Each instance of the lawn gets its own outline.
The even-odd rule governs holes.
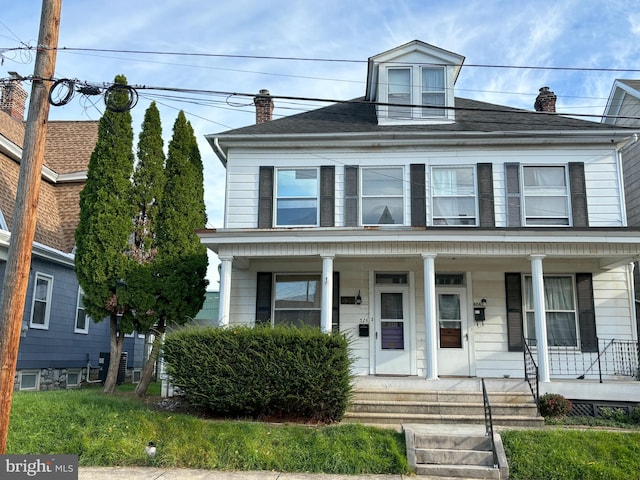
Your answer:
[[[78,454],[80,466],[146,466],[197,468],[227,470],[264,470],[345,474],[408,473],[403,435],[393,431],[358,425],[334,425],[324,426],[241,421],[212,420],[155,408],[155,402],[141,401],[132,395],[130,386],[122,385],[116,395],[104,395],[98,387],[71,391],[15,392],[7,448],[8,454]],[[558,426],[539,430],[510,430],[502,433],[512,480],[624,480],[640,478],[640,430],[607,431],[600,429],[580,429]],[[158,455],[152,459],[145,457],[144,448],[150,440],[158,446]],[[152,386],[150,393],[157,393],[157,386]]]

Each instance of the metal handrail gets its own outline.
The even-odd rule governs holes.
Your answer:
[[[540,413],[539,388],[539,371],[532,352],[525,338],[523,338],[524,370],[525,379],[529,385],[531,391],[535,402],[538,413]],[[529,365],[532,365],[532,372],[529,371]]]
[[[489,436],[491,443],[493,458],[494,468],[498,468],[498,458],[497,451],[494,438],[494,433],[492,416],[491,407],[489,401],[488,395],[486,390],[485,381],[483,377],[482,381],[483,401],[484,408],[485,426],[486,435]]]

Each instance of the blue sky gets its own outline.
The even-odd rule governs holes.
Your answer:
[[[349,99],[365,94],[366,61],[369,57],[416,39],[467,57],[456,86],[456,95],[509,106],[532,109],[539,87],[548,86],[558,95],[557,112],[601,115],[615,78],[640,78],[640,71],[579,71],[477,67],[483,65],[589,68],[594,69],[640,69],[640,0],[482,0],[327,0],[319,1],[295,0],[109,0],[63,0],[59,45],[57,59],[56,78],[75,78],[90,82],[111,82],[116,74],[126,74],[129,84],[226,92],[256,93],[264,87],[274,95],[320,98]],[[223,226],[224,170],[204,139],[204,135],[252,124],[256,114],[249,98],[220,95],[201,96],[178,94],[179,98],[151,97],[158,92],[144,90],[132,113],[136,133],[151,99],[157,99],[167,142],[178,111],[184,109],[199,139],[205,170],[205,195],[210,228]],[[0,78],[13,71],[25,76],[33,73],[34,54],[4,50],[26,45],[36,46],[41,8],[40,0],[25,0],[4,4],[0,15],[0,52],[3,58]],[[50,108],[50,120],[98,120],[105,108],[101,100],[76,97],[66,106]],[[275,117],[297,113],[326,104],[276,100]],[[77,48],[225,55],[220,57],[72,51]],[[245,57],[279,57],[342,60],[346,61],[277,60]]]

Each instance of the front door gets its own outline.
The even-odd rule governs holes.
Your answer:
[[[469,349],[466,300],[466,289],[441,288],[436,290],[436,310],[438,326],[438,369],[439,375],[464,376],[470,376]]]
[[[375,339],[376,348],[375,357],[375,374],[409,375],[411,370],[409,327],[410,318],[409,313],[409,291],[408,286],[380,285],[375,287],[375,322],[376,326]]]

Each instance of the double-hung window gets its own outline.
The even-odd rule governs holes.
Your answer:
[[[303,326],[320,327],[321,317],[321,276],[317,274],[275,274],[274,325],[285,324],[297,326]]]
[[[569,193],[566,166],[523,166],[523,185],[525,226],[566,226],[570,225],[569,206]]]
[[[421,98],[423,107],[422,112],[422,117],[442,117],[446,115],[445,104],[446,95],[445,86],[445,76],[443,67],[421,67]]]
[[[572,276],[550,275],[544,275],[544,296],[546,315],[547,342],[549,347],[578,347],[578,338],[576,304],[574,290],[574,280]],[[533,295],[532,276],[525,276],[524,280],[526,323],[526,330],[528,339],[532,340],[536,339]]]
[[[89,323],[89,318],[85,312],[84,297],[84,293],[80,287],[78,289],[77,303],[75,324],[74,333],[88,333]]]
[[[32,302],[30,325],[31,328],[44,329],[48,328],[51,305],[53,282],[53,277],[40,273],[36,273],[35,278]]]
[[[276,226],[317,226],[319,214],[318,203],[319,189],[318,168],[286,168],[277,170],[276,185]]]
[[[362,168],[361,183],[362,225],[386,225],[391,224],[404,225],[404,171],[402,167],[373,167],[371,168]]]
[[[388,106],[388,116],[391,118],[399,118],[406,119],[412,117],[411,99],[412,81],[411,83],[412,68],[391,68],[387,70],[388,78],[388,103],[393,105]]]
[[[475,173],[474,166],[462,166],[460,167],[432,167],[432,208],[433,225],[468,226],[477,226],[477,209]]]

